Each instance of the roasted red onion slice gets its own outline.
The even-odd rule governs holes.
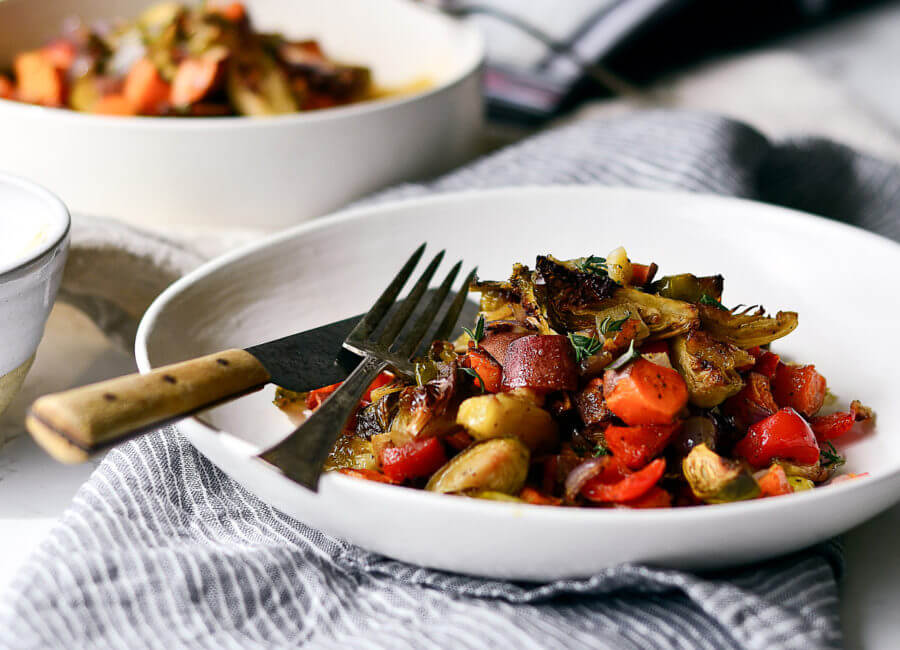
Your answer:
[[[570,471],[565,480],[565,498],[567,502],[573,502],[576,498],[585,484],[591,479],[599,474],[604,469],[605,465],[608,461],[606,457],[598,457],[586,460],[578,465]]]

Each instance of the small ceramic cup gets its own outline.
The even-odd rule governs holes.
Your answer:
[[[0,173],[0,414],[6,408],[21,386],[32,363],[61,280],[69,243],[70,217],[66,207],[56,196],[38,185],[16,177]]]

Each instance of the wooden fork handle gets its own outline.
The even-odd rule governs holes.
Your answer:
[[[94,452],[131,435],[260,388],[269,381],[270,375],[256,358],[244,350],[232,349],[226,351],[162,367],[144,374],[133,374],[42,397],[33,403],[26,418],[26,427],[38,443],[57,460],[68,463],[84,462]]]

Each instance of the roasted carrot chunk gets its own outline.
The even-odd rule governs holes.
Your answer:
[[[471,369],[478,375],[478,379],[473,377],[473,381],[477,387],[481,387],[482,382],[484,387],[485,392],[495,393],[501,391],[503,376],[503,368],[485,349],[477,348],[472,345],[466,355],[462,362],[462,367]]]
[[[531,487],[524,487],[521,491],[518,497],[529,504],[538,505],[552,505],[557,506],[562,504],[562,499],[547,495],[536,489]]]
[[[669,424],[676,414],[687,405],[688,396],[686,384],[677,371],[650,362],[644,359],[638,359],[622,372],[608,371],[604,378],[604,391],[607,407],[618,417],[631,426],[647,424]]]
[[[664,489],[658,486],[654,486],[642,496],[634,500],[616,504],[616,508],[631,508],[636,509],[659,508],[664,508],[671,507],[672,503],[672,497],[670,493]]]
[[[60,39],[53,42],[42,48],[40,52],[48,62],[58,69],[67,72],[74,62],[77,54],[76,48],[74,44],[68,41]]]
[[[148,58],[142,58],[131,67],[125,80],[123,94],[137,113],[153,115],[160,114],[162,106],[168,102],[171,89],[170,85],[162,78],[154,64]]]
[[[97,114],[125,116],[135,115],[136,111],[124,94],[111,94],[103,97],[93,106],[92,112]]]
[[[13,66],[17,83],[18,99],[24,102],[56,107],[62,106],[64,101],[64,83],[63,72],[39,51],[25,52],[15,57]]]
[[[779,464],[773,464],[767,471],[758,481],[760,489],[760,497],[769,497],[792,493],[793,490],[784,470]]]

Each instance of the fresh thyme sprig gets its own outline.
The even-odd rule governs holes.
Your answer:
[[[463,327],[463,330],[474,343],[476,348],[484,338],[485,322],[483,315],[479,315],[478,321],[475,326],[474,332],[468,328]]]
[[[593,355],[602,349],[602,342],[593,336],[589,337],[569,332],[568,337],[576,355],[576,361],[580,362],[584,359]]]
[[[635,342],[632,340],[627,351],[611,363],[607,368],[608,369],[616,370],[626,365],[631,361],[639,357],[640,353],[635,348]]]
[[[466,367],[462,367],[461,370],[465,373],[478,380],[482,394],[486,392],[486,388],[485,384],[483,380],[477,372],[472,368]]]
[[[592,457],[598,457],[610,455],[610,451],[605,445],[601,443],[597,443],[592,453]]]
[[[839,454],[831,441],[826,441],[824,446],[820,449],[820,462],[825,467],[832,467],[836,468],[846,464],[846,459]]]
[[[723,311],[731,311],[723,305],[720,301],[709,295],[705,293],[703,293],[699,301],[701,304],[714,307]]]
[[[593,255],[590,255],[576,262],[576,268],[582,272],[597,275],[608,275],[605,258]]]
[[[621,330],[625,322],[627,322],[630,318],[630,312],[626,312],[625,316],[619,320],[615,320],[610,316],[605,317],[599,326],[599,330],[604,336],[612,332],[617,332]]]

